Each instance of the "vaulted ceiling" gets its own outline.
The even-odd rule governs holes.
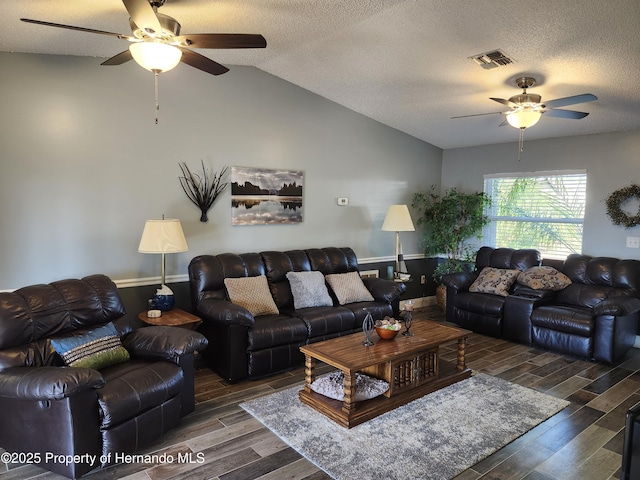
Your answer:
[[[546,100],[586,93],[597,95],[598,101],[565,107],[590,113],[581,120],[546,117],[526,132],[526,139],[535,139],[640,129],[640,2],[636,0],[547,0],[526,2],[511,0],[168,0],[159,11],[180,21],[183,33],[261,33],[267,40],[267,49],[243,50],[197,50],[202,54],[226,66],[251,65],[329,99],[362,114],[442,148],[451,148],[518,141],[518,130],[508,126],[498,127],[505,118],[500,114],[452,119],[456,116],[503,111],[507,108],[488,97],[508,98],[521,92],[514,80],[522,76],[536,77],[537,85],[529,90]],[[21,17],[129,34],[129,17],[121,0],[2,0],[0,7],[0,51],[111,57],[128,46],[117,38],[23,23]],[[486,70],[468,57],[500,49],[515,61],[508,65]],[[181,75],[207,75],[184,64]]]

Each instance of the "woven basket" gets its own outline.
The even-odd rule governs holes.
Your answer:
[[[446,286],[442,284],[439,284],[436,289],[436,302],[441,311],[444,312],[446,311]]]

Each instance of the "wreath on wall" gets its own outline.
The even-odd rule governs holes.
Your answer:
[[[640,186],[633,184],[629,186],[615,191],[606,199],[606,210],[614,225],[621,225],[626,228],[630,228],[635,226],[640,225],[640,207],[635,215],[631,215],[623,210],[622,207],[628,200],[635,198],[640,201]]]

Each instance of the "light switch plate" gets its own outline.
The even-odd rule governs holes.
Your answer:
[[[640,248],[640,237],[634,237],[628,236],[626,240],[626,247],[629,248]]]
[[[340,206],[344,206],[348,205],[349,201],[350,200],[346,197],[339,197],[337,200],[337,204]]]

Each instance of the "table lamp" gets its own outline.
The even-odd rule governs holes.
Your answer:
[[[187,243],[179,220],[175,219],[164,219],[158,220],[147,220],[142,235],[138,249],[139,253],[162,254],[161,273],[161,288],[157,290],[156,295],[150,301],[150,307],[156,309],[164,311],[168,311],[172,309],[175,302],[172,290],[165,285],[165,253],[173,253],[184,252],[188,250]]]
[[[388,209],[382,227],[382,231],[396,231],[396,263],[395,267],[394,278],[401,280],[409,280],[410,276],[407,271],[407,268],[403,258],[402,246],[400,240],[399,232],[404,231],[415,231],[414,227],[407,205],[391,205]]]

